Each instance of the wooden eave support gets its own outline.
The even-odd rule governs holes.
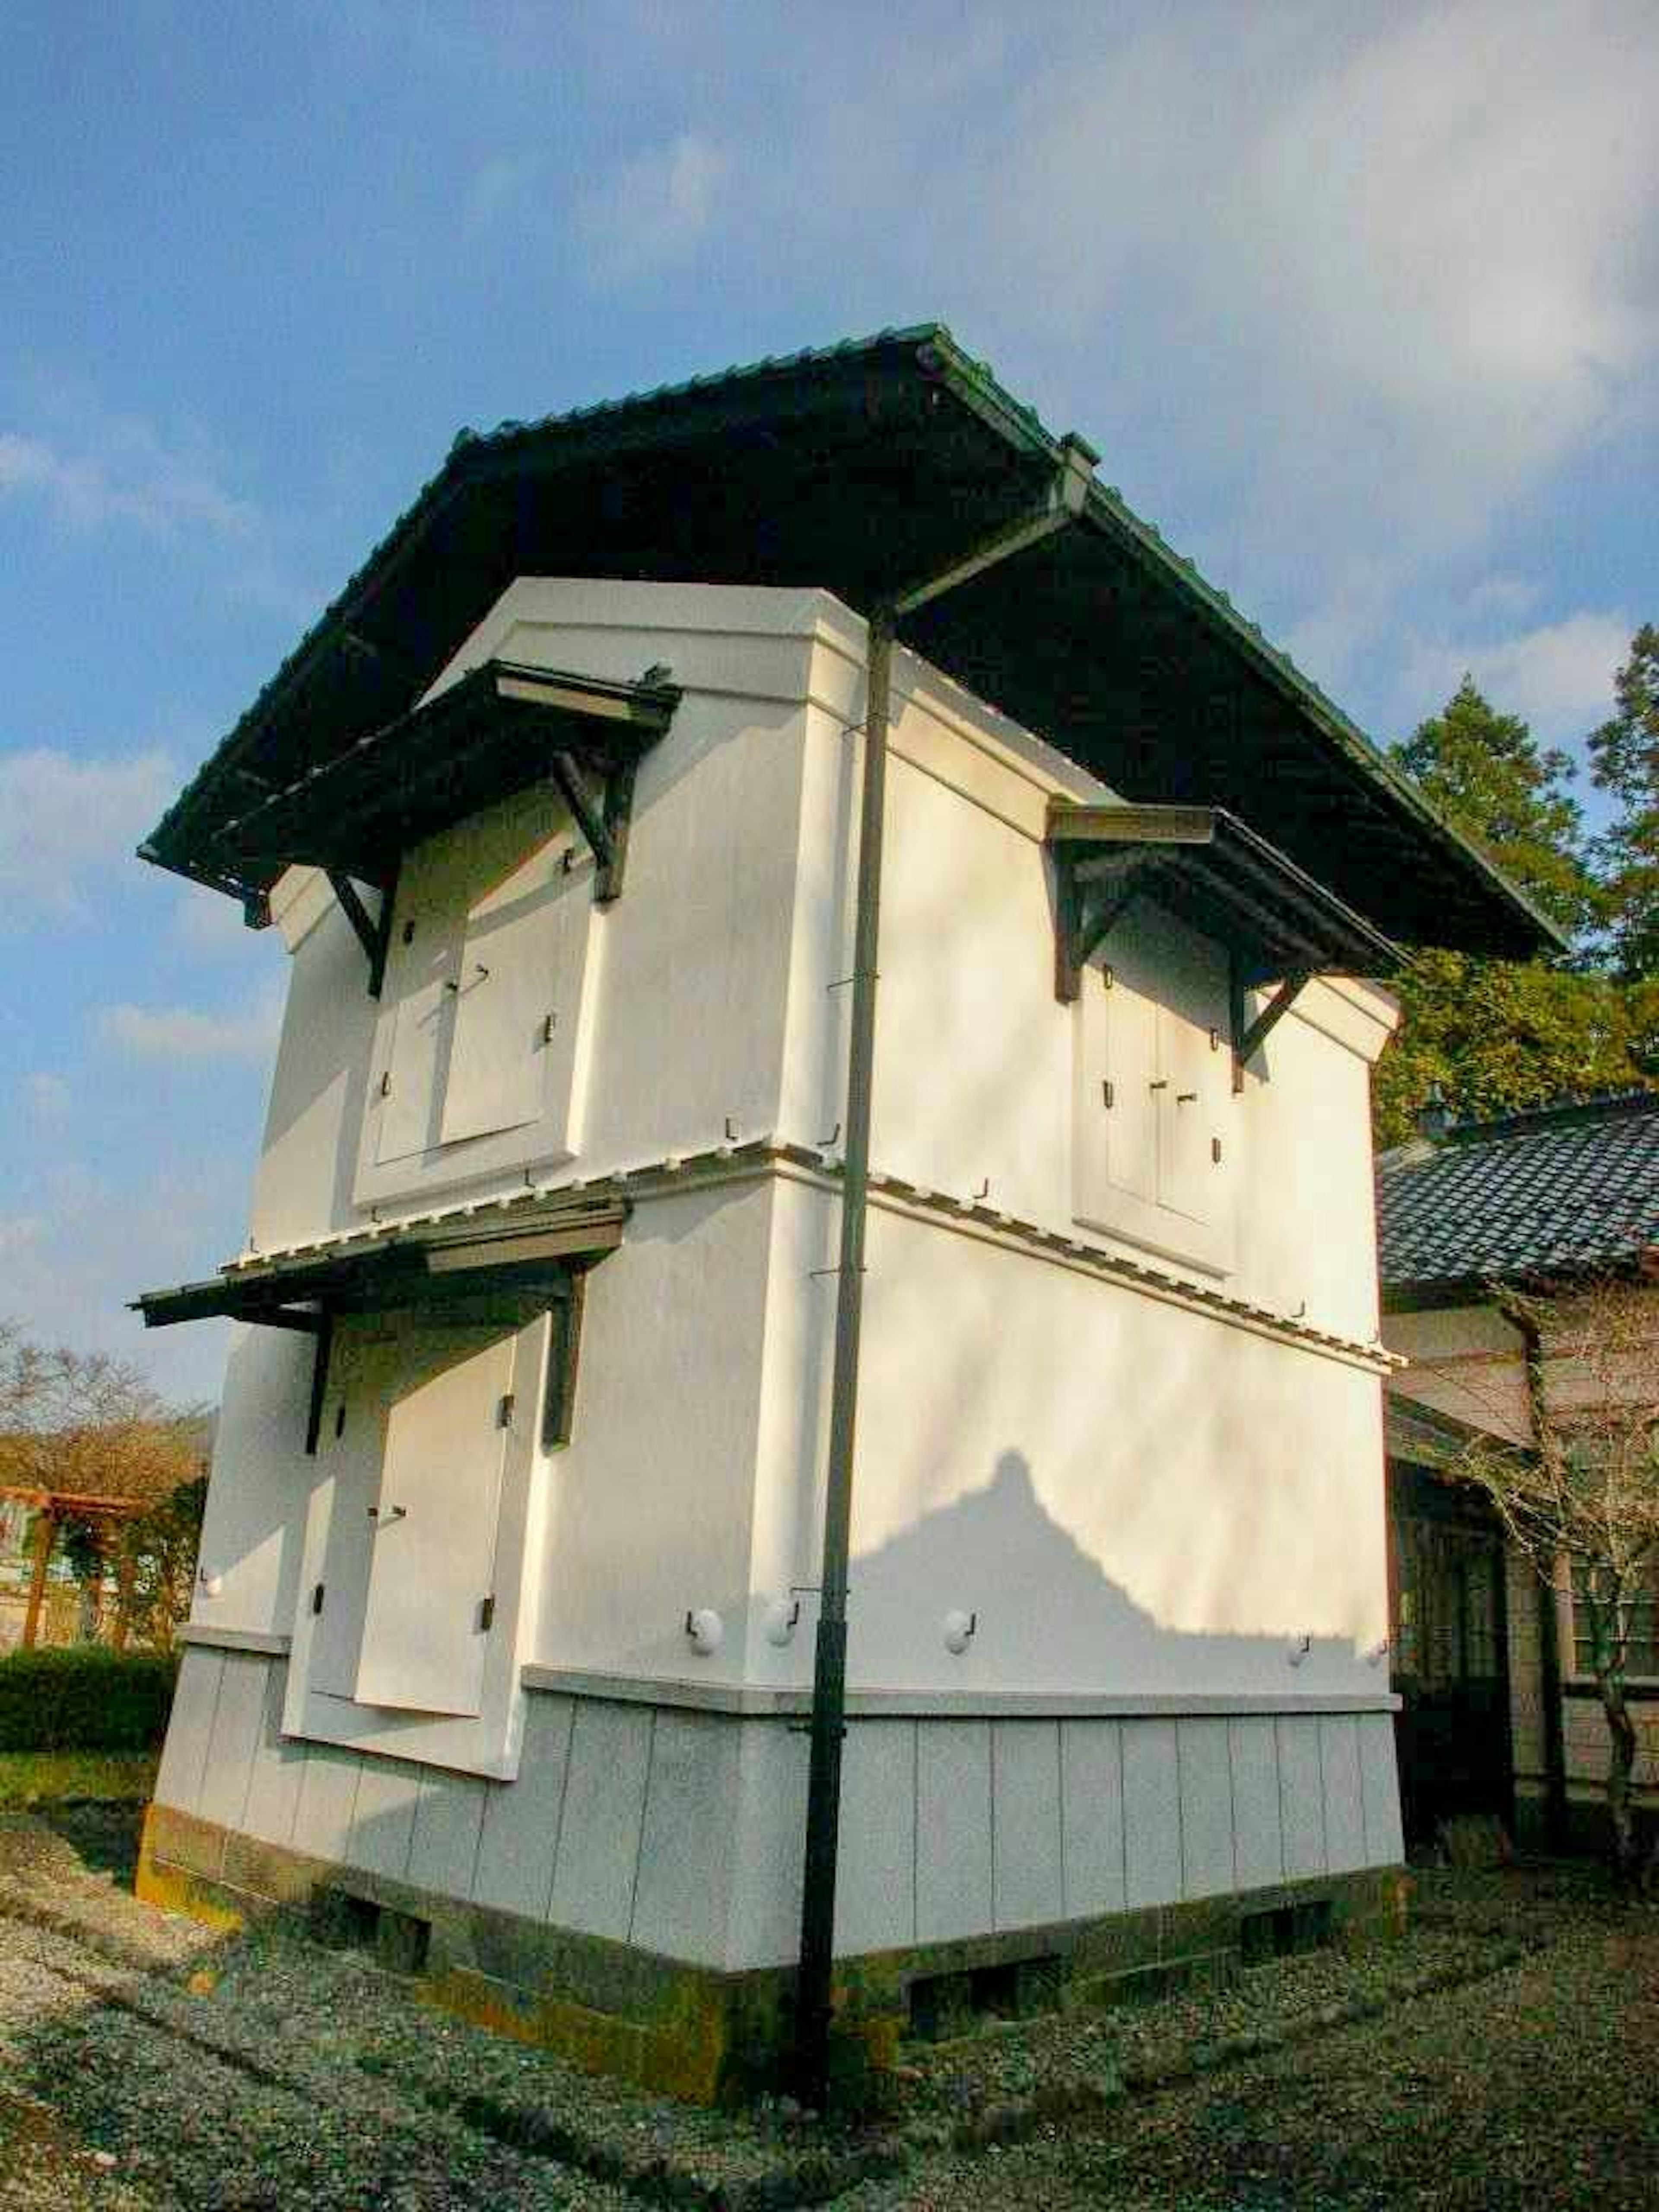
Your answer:
[[[396,888],[396,872],[382,889],[379,916],[371,918],[351,878],[343,869],[330,866],[325,872],[335,896],[363,948],[368,965],[368,989],[369,997],[379,1000],[383,986]]]
[[[1245,1021],[1246,993],[1248,987],[1235,962],[1232,981],[1232,1028],[1234,1041],[1232,1088],[1236,1093],[1243,1091],[1246,1063],[1258,1052],[1316,971],[1310,969],[1294,971],[1284,978],[1252,1022]]]
[[[574,754],[561,749],[552,754],[550,766],[553,779],[595,862],[593,899],[599,904],[610,904],[621,895],[637,767],[636,759],[626,757],[608,764],[604,771],[604,791],[600,805],[596,808]]]

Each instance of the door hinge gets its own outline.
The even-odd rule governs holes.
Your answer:
[[[478,1609],[478,1631],[482,1633],[488,1633],[493,1626],[496,1601],[493,1594],[484,1597],[480,1602]]]
[[[337,1408],[334,1425],[333,1433],[337,1439],[343,1436],[346,1420],[346,1404],[343,1401]]]
[[[550,1011],[544,1018],[541,1033],[541,1042],[544,1046],[551,1044],[556,1024],[556,1013]]]
[[[315,1584],[312,1594],[310,1610],[313,1616],[319,1615],[324,1608],[325,1584],[320,1581]]]
[[[392,1079],[389,1068],[382,1073],[379,1088],[379,1096],[383,1099],[390,1096]]]
[[[1109,1079],[1103,1080],[1102,1085],[1103,1104],[1108,1109],[1113,1109],[1115,1099],[1114,1082]]]
[[[515,1393],[508,1392],[501,1397],[498,1407],[496,1426],[504,1431],[511,1426],[515,1404]]]

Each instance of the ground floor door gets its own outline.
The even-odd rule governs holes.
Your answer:
[[[1396,1724],[1403,1820],[1408,1844],[1430,1843],[1442,1821],[1462,1814],[1495,1814],[1508,1824],[1513,1817],[1513,1764],[1510,1741],[1503,1537],[1491,1510],[1475,1491],[1442,1481],[1431,1470],[1395,1461],[1389,1468],[1393,1687],[1402,1701]]]

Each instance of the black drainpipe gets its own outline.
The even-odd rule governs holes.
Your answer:
[[[864,763],[858,867],[830,1424],[812,1697],[800,1941],[796,1995],[796,2072],[802,2102],[821,2110],[827,2100],[842,1741],[845,1735],[847,1611],[871,1127],[882,858],[892,656],[898,623],[906,615],[1073,522],[1083,510],[1097,453],[1073,434],[1061,441],[1059,472],[1042,506],[983,541],[946,570],[878,605],[869,618]]]

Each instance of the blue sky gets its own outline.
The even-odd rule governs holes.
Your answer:
[[[1378,736],[1403,734],[1472,668],[1499,704],[1571,744],[1608,711],[1612,672],[1638,621],[1659,618],[1659,39],[1650,3],[1188,4],[174,4],[10,1],[0,118],[0,1306],[42,1336],[131,1355],[175,1395],[212,1395],[223,1346],[212,1328],[144,1335],[122,1308],[136,1289],[205,1273],[240,1244],[283,973],[275,936],[246,933],[230,904],[140,866],[131,847],[468,423],[483,427],[892,323],[943,318],[1054,427],[1082,429],[1124,493]]]

